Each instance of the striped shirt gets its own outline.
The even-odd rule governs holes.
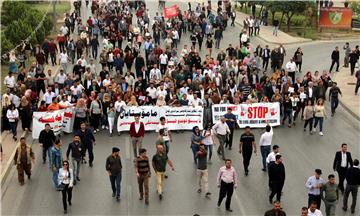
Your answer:
[[[136,165],[138,173],[141,175],[142,174],[146,174],[150,172],[149,159],[147,157],[143,158],[142,159],[139,155],[139,157],[137,157]]]

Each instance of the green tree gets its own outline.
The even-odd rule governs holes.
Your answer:
[[[1,56],[5,53],[9,52],[12,48],[13,50],[14,45],[12,44],[10,40],[8,40],[5,36],[4,31],[2,31],[1,34]]]
[[[290,26],[292,17],[296,14],[300,14],[304,13],[308,6],[306,2],[302,1],[286,1],[282,2],[278,2],[278,7],[277,9],[281,11],[286,18],[287,31],[290,31]]]
[[[360,2],[352,1],[350,5],[351,8],[353,12],[353,17],[357,17],[356,18],[360,19]]]

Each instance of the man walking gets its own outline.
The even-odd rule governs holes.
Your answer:
[[[339,97],[338,99],[339,95],[338,97],[339,93],[342,97],[342,93],[341,90],[337,86],[337,82],[333,82],[332,85],[332,86],[329,91],[329,97],[331,104],[331,114],[332,112],[331,116],[333,117],[334,115],[339,102]]]
[[[57,189],[59,184],[58,183],[58,177],[59,169],[62,168],[62,154],[61,143],[60,139],[56,139],[53,146],[51,147],[50,152],[50,168],[51,168],[53,173],[53,177],[52,177],[55,188]]]
[[[35,157],[31,147],[28,145],[26,143],[25,137],[21,137],[20,140],[20,146],[17,148],[14,159],[14,162],[17,167],[18,175],[18,180],[21,186],[24,185],[24,171],[28,177],[29,181],[31,177],[31,162],[35,163]]]
[[[226,211],[232,212],[233,211],[230,207],[231,203],[231,198],[234,190],[237,186],[237,182],[238,180],[236,171],[234,167],[232,167],[232,162],[230,159],[226,159],[225,162],[225,166],[221,167],[219,170],[217,177],[217,184],[220,189],[218,202],[216,206],[220,207],[222,201],[225,197],[226,195],[226,201],[225,203]]]
[[[146,154],[147,153],[146,149],[140,149],[139,151],[139,155],[137,158],[135,165],[135,170],[138,181],[139,191],[140,195],[139,200],[143,200],[144,198],[144,189],[145,191],[145,204],[148,205],[149,203],[149,179],[151,175],[150,169],[149,160]]]
[[[120,202],[120,196],[121,188],[120,183],[121,185],[122,171],[122,166],[121,159],[119,155],[120,149],[116,147],[112,147],[112,154],[106,159],[106,163],[105,167],[109,175],[112,191],[112,197],[116,196],[116,200]]]
[[[165,149],[166,154],[168,154],[169,150],[169,142],[172,142],[172,137],[171,132],[167,124],[166,125],[166,121],[165,117],[160,117],[160,123],[157,125],[156,132],[158,132],[158,134],[161,129],[164,129],[164,134],[162,136],[164,141]]]
[[[136,114],[135,117],[135,121],[130,124],[130,129],[129,134],[130,132],[130,137],[133,148],[134,158],[135,161],[138,155],[138,149],[142,148],[142,140],[144,136],[145,130],[144,123],[140,122],[140,114]]]
[[[74,182],[74,186],[76,183],[76,181],[80,181],[79,175],[80,171],[80,165],[82,158],[82,151],[83,147],[81,141],[80,143],[80,138],[78,135],[74,135],[73,140],[74,141],[69,144],[66,154],[67,159],[69,162],[69,156],[71,151],[71,159],[73,168],[74,178],[75,176]]]
[[[271,191],[272,191],[269,197],[269,201],[271,205],[273,201],[273,197],[275,196],[276,193],[276,200],[279,201],[280,201],[282,192],[282,189],[284,185],[285,179],[285,168],[282,162],[282,156],[280,155],[276,155],[276,161],[269,166],[269,176],[271,187]]]
[[[207,152],[206,152],[204,144],[200,144],[199,149],[199,150],[196,154],[195,158],[197,158],[197,172],[199,177],[198,179],[199,185],[199,189],[196,191],[199,193],[203,192],[202,191],[203,188],[206,195],[204,196],[208,198],[211,194],[208,190],[208,179],[207,160]]]
[[[325,182],[321,177],[322,172],[321,169],[315,169],[315,174],[312,176],[310,176],[305,184],[306,189],[307,187],[308,193],[308,206],[310,206],[311,202],[315,201],[317,205],[317,208],[320,209],[321,201],[321,195],[320,191],[323,184],[325,184]]]
[[[347,202],[348,204],[348,198],[350,193],[352,194],[352,198],[351,213],[354,214],[355,212],[356,203],[357,199],[358,188],[360,184],[360,175],[359,160],[355,159],[353,163],[353,167],[348,168],[346,175],[346,179],[347,183],[343,199],[343,205],[342,209],[345,211],[347,211],[347,206],[348,208]]]
[[[162,145],[158,144],[156,147],[157,149],[157,153],[153,156],[152,161],[152,165],[154,170],[156,174],[157,188],[157,192],[159,196],[159,198],[161,201],[163,197],[162,190],[162,186],[166,169],[166,165],[168,164],[171,167],[172,171],[175,171],[174,167],[172,162],[165,153],[164,151],[164,147]]]
[[[264,216],[286,216],[286,213],[283,211],[282,210],[280,203],[281,202],[277,200],[275,201],[274,201],[273,205],[273,209],[269,210],[265,212]]]
[[[246,126],[245,129],[245,133],[242,134],[240,138],[240,140],[239,153],[242,154],[243,158],[243,164],[245,172],[246,177],[247,176],[249,171],[248,166],[249,168],[250,161],[252,154],[253,151],[256,156],[257,149],[256,151],[256,146],[255,139],[254,135],[251,133],[250,126]]]
[[[232,113],[232,109],[229,107],[228,109],[227,107],[227,112],[224,116],[226,122],[230,131],[229,135],[226,138],[226,143],[225,147],[229,147],[228,148],[230,151],[232,148],[233,139],[233,135],[235,127],[236,121],[236,116]]]
[[[45,164],[47,155],[50,155],[50,151],[49,150],[53,145],[54,142],[56,138],[54,134],[53,130],[50,129],[50,124],[46,123],[45,125],[45,129],[44,129],[40,132],[39,139],[40,146],[42,147],[42,152],[43,164]],[[50,159],[50,156],[49,157]]]
[[[220,116],[220,121],[215,124],[213,128],[214,132],[217,137],[219,141],[219,146],[217,150],[217,153],[222,156],[222,159],[225,160],[225,153],[224,144],[226,140],[226,136],[229,132],[230,134],[230,130],[227,124],[226,124],[224,116]]]
[[[86,123],[85,122],[81,122],[80,125],[81,129],[75,133],[75,134],[79,136],[82,144],[83,145],[82,158],[83,162],[86,163],[85,157],[86,151],[87,149],[89,156],[89,166],[92,167],[93,165],[94,156],[93,151],[93,146],[96,145],[96,141],[94,137],[93,133],[90,129],[86,127]]]
[[[321,199],[324,201],[326,210],[325,211],[327,216],[335,216],[336,206],[337,203],[339,198],[338,191],[338,186],[335,182],[335,176],[332,174],[331,173],[328,177],[328,182],[324,184],[321,188]]]
[[[336,72],[339,72],[339,59],[340,57],[339,48],[336,46],[331,55],[332,62],[331,65],[329,72],[330,74],[332,70],[335,63],[336,63]]]
[[[353,166],[353,162],[352,160],[351,153],[347,151],[347,144],[345,143],[344,142],[341,146],[341,151],[336,152],[333,164],[333,170],[336,171],[337,171],[339,178],[339,188],[342,193],[344,193],[344,181],[346,174],[348,168]]]
[[[266,159],[269,154],[270,154],[271,148],[272,139],[273,135],[273,131],[272,127],[268,124],[267,126],[266,124],[265,132],[261,135],[259,143],[262,157],[262,164],[263,166],[262,171],[266,172],[266,167],[267,167],[266,163]]]
[[[317,203],[314,201],[313,200],[310,204],[309,209],[308,207],[308,212],[307,216],[323,216],[322,212],[317,208]]]

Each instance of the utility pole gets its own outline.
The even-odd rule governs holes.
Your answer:
[[[53,8],[52,15],[53,29],[55,32],[56,30],[56,22],[57,24],[56,17],[56,0],[52,0],[52,4]]]

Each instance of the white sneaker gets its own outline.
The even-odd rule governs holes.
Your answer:
[[[107,126],[104,127],[108,130],[110,128]]]
[[[316,132],[316,128],[312,128],[314,129],[311,131]]]
[[[324,135],[323,132],[319,132],[319,135],[322,136]]]
[[[105,129],[105,125],[104,126],[103,124],[102,129]]]

